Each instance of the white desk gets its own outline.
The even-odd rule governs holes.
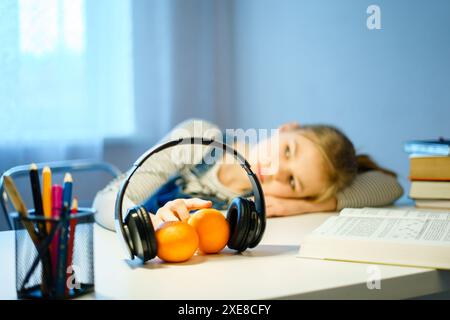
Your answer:
[[[95,227],[95,277],[96,293],[83,298],[112,299],[269,299],[277,298],[300,299],[318,298],[349,299],[372,299],[376,298],[393,299],[409,298],[438,293],[450,290],[450,273],[436,270],[387,266],[378,266],[381,274],[381,290],[369,290],[366,284],[369,278],[368,264],[299,259],[296,255],[303,237],[333,214],[327,213],[316,213],[292,217],[269,219],[262,243],[258,246],[239,255],[227,250],[218,255],[196,256],[187,262],[179,264],[166,264],[157,259],[153,260],[145,265],[141,265],[138,261],[128,262],[124,260],[115,234],[98,226]],[[2,258],[0,269],[0,299],[15,299],[14,246],[14,233],[10,231],[0,233],[0,251]]]

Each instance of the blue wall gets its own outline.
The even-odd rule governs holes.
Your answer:
[[[402,152],[403,141],[410,139],[429,138],[450,135],[450,1],[397,1],[352,1],[247,0],[235,2],[235,21],[234,25],[235,45],[235,101],[236,125],[247,127],[262,127],[275,126],[285,121],[296,120],[302,123],[331,123],[343,129],[353,141],[358,151],[372,155],[379,163],[398,172],[403,185],[408,191],[408,156]],[[366,27],[367,7],[372,4],[380,5],[381,11],[382,30],[370,30]]]

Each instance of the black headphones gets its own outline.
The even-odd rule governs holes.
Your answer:
[[[230,228],[230,234],[227,245],[231,249],[241,252],[254,247],[260,242],[264,232],[266,223],[264,195],[259,181],[251,169],[245,158],[241,156],[238,152],[229,146],[218,141],[204,138],[190,137],[170,141],[150,149],[137,160],[122,183],[117,196],[115,205],[116,217],[116,231],[121,234],[120,239],[129,255],[130,259],[134,259],[135,256],[139,258],[144,262],[154,258],[157,253],[157,246],[154,228],[147,210],[141,205],[128,209],[125,219],[123,219],[122,208],[125,192],[131,178],[140,166],[151,156],[165,149],[179,145],[200,144],[217,148],[232,154],[247,173],[253,188],[254,202],[250,200],[240,197],[234,198],[231,202],[227,210],[227,218]]]

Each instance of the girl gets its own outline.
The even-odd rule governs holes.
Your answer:
[[[393,172],[380,168],[368,156],[356,156],[353,144],[342,132],[332,126],[318,125],[301,126],[295,122],[281,125],[278,135],[260,142],[254,146],[244,143],[234,142],[233,147],[246,158],[260,181],[266,199],[266,213],[268,217],[293,215],[309,212],[338,211],[345,207],[384,206],[392,203],[402,195],[403,191]],[[239,196],[250,196],[251,185],[244,170],[235,162],[231,163],[225,158],[212,164],[204,164],[205,147],[198,145],[193,146],[187,145],[175,150],[167,149],[149,158],[132,178],[125,194],[123,210],[142,203],[150,213],[155,228],[163,221],[176,220],[186,220],[189,216],[189,211],[213,206],[218,209],[225,209],[230,200]],[[97,222],[109,229],[114,230],[114,211],[115,199],[121,183],[125,177],[124,173],[112,182],[96,195],[93,206],[97,211]],[[182,137],[199,136],[222,141],[223,134],[218,127],[206,121],[194,119],[185,121],[173,129],[161,142]],[[173,161],[190,152],[192,156],[190,164]]]

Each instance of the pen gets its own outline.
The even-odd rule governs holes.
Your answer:
[[[43,208],[44,216],[48,219],[52,217],[52,174],[50,168],[47,166],[43,168],[42,175],[43,184],[42,197]],[[49,234],[51,230],[51,224],[52,223],[48,222],[46,228],[47,226],[47,233]]]
[[[68,249],[67,266],[70,267],[72,266],[72,262],[74,246],[74,240],[76,224],[76,219],[72,217],[70,221],[70,231],[69,236]],[[78,200],[75,196],[72,202],[71,215],[76,215],[78,211]],[[66,285],[65,293],[66,291],[66,296],[68,295],[69,291],[69,287],[67,286]],[[73,268],[72,269],[72,274],[67,273],[66,282],[67,285],[67,278],[74,273]]]
[[[9,176],[4,176],[5,189],[9,196],[14,207],[22,218],[22,222],[27,231],[36,247],[39,245],[39,239],[37,235],[32,222],[28,220],[28,211],[14,183],[12,178]]]
[[[40,217],[44,216],[42,201],[42,197],[41,192],[38,171],[36,164],[31,164],[29,174],[32,192],[32,195],[35,209],[34,212],[36,217]],[[40,258],[42,259],[42,293],[47,296],[48,291],[51,286],[51,278],[52,280],[51,271],[51,263],[50,250],[45,250]],[[47,235],[46,225],[44,221],[37,220],[37,226],[40,234],[40,238],[44,239]]]
[[[32,194],[34,205],[34,209],[35,216],[43,216],[42,196],[41,193],[40,184],[37,165],[33,163],[30,166],[29,174],[31,186]],[[41,237],[45,237],[46,233],[45,223],[42,221],[38,221],[37,224],[39,232]]]
[[[58,252],[59,250],[57,269],[57,280],[56,293],[57,297],[63,297],[66,291],[65,289],[66,285],[67,256],[68,247],[69,227],[70,210],[71,206],[72,188],[72,177],[70,173],[66,173],[64,179],[63,195],[62,200],[63,203],[61,215],[62,225],[60,233],[59,244]]]

